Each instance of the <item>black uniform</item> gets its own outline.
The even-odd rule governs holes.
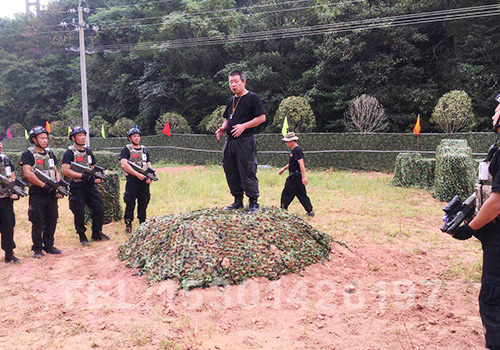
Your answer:
[[[483,251],[483,266],[481,282],[481,288],[479,296],[479,310],[485,332],[486,348],[500,350],[500,224],[498,217],[495,223],[490,223],[484,226],[473,235],[481,242]],[[489,169],[490,173],[493,177],[492,192],[500,192],[500,152],[497,152],[491,161]],[[456,234],[452,237],[462,240],[470,238],[471,234]]]
[[[84,235],[86,231],[85,222],[85,205],[87,205],[91,211],[92,225],[92,239],[100,239],[103,224],[104,214],[104,206],[98,190],[93,182],[85,182],[80,179],[68,179],[70,182],[69,206],[74,215],[74,223],[76,231],[80,236]],[[65,152],[61,163],[70,165],[73,162],[86,166],[91,166],[96,164],[95,158],[90,148],[85,147],[82,151],[78,150],[74,146],[70,146]]]
[[[257,170],[257,143],[254,137],[255,128],[246,129],[240,136],[236,138],[231,135],[233,125],[242,124],[266,113],[259,96],[252,92],[248,93],[240,97],[233,96],[229,101],[223,115],[227,120],[227,138],[225,142],[223,153],[223,166],[229,188],[232,195],[236,198],[242,198],[244,193],[250,198],[257,199],[259,195],[258,180],[256,176]]]
[[[140,224],[145,221],[147,208],[150,198],[150,185],[140,180],[136,177],[132,175],[126,174],[126,185],[124,197],[124,201],[126,205],[124,216],[125,224],[131,224],[134,218],[134,213],[136,201],[137,199],[137,213]],[[138,148],[134,148],[130,145],[128,145],[121,150],[120,159],[125,159],[135,163],[144,168],[147,167],[146,163],[150,162],[150,156],[147,150],[143,145]]]
[[[1,243],[1,248],[5,251],[12,251],[16,246],[13,238],[14,234],[15,218],[13,204],[14,200],[10,198],[10,191],[0,195],[0,221]],[[7,156],[3,154],[0,154],[0,174],[7,177],[14,172],[14,168],[11,162]],[[0,191],[3,187],[0,184]]]
[[[54,193],[49,195],[40,187],[35,185],[31,185],[29,191],[29,206],[28,215],[29,219],[32,223],[32,239],[33,243],[32,250],[39,253],[43,250],[49,250],[54,247],[54,234],[56,229],[58,214],[58,203]],[[34,147],[30,147],[27,151],[23,152],[20,162],[20,166],[29,165],[40,170],[50,176],[55,180],[55,174],[53,170],[58,163],[57,159],[52,151],[48,148],[42,153],[34,151]]]
[[[306,188],[302,181],[300,166],[297,160],[303,159],[304,155],[302,149],[298,146],[291,151],[289,161],[289,175],[286,181],[281,197],[281,207],[288,210],[288,207],[295,197],[297,197],[307,213],[313,212],[313,208],[310,200],[307,194]]]

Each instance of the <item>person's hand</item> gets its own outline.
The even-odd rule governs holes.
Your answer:
[[[220,140],[220,139],[224,133],[225,131],[224,129],[220,128],[218,128],[215,132],[217,139]]]
[[[16,194],[13,194],[9,197],[14,200],[18,200],[19,198],[20,197]]]
[[[307,178],[303,177],[302,180],[303,185],[306,186],[307,186],[308,182]]]
[[[476,231],[471,228],[470,227],[468,223],[465,223],[454,230],[451,234],[454,238],[461,240],[464,240],[469,238],[473,236],[477,231]]]
[[[43,188],[43,191],[47,194],[51,195],[55,194],[56,190],[56,188],[48,184],[45,184]]]
[[[82,180],[87,183],[94,183],[95,181],[95,177],[92,175],[88,173],[84,172],[83,174],[82,172]]]
[[[246,129],[244,125],[242,124],[236,124],[238,125],[234,125],[231,132],[232,136],[235,137],[235,138],[240,136],[245,130]]]
[[[97,179],[96,177],[95,182],[97,184],[99,184],[103,182],[103,180],[101,179]]]

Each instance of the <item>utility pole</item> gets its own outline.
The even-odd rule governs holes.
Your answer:
[[[30,7],[34,6],[35,7],[36,15],[39,16],[40,14],[40,0],[33,0],[35,1],[26,0],[26,15],[30,16],[32,13],[30,9]]]
[[[80,55],[81,80],[82,98],[82,105],[83,127],[87,132],[86,145],[90,147],[90,135],[89,124],[88,107],[87,88],[86,65],[85,48],[84,31],[87,26],[83,18],[83,11],[89,12],[89,8],[82,8],[82,0],[79,0],[78,11],[78,27],[79,33]]]

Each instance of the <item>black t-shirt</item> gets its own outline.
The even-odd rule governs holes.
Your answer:
[[[298,146],[297,146],[291,151],[289,161],[289,171],[290,173],[298,171],[300,172],[300,166],[298,162],[298,160],[303,159],[304,155],[302,149]]]
[[[229,101],[224,112],[223,117],[227,119],[227,128],[226,132],[230,141],[236,139],[232,136],[231,132],[234,125],[245,123],[261,115],[266,114],[262,101],[257,94],[249,91],[248,93],[240,97],[233,96]],[[248,128],[238,137],[247,137],[253,135],[256,128]],[[233,104],[234,106],[234,114],[233,111]]]
[[[35,159],[32,153],[28,150],[27,150],[22,153],[21,158],[19,163],[21,167],[24,165],[34,166],[35,164]],[[44,193],[42,188],[38,186],[31,186],[29,192],[30,194],[35,193]],[[58,165],[58,161],[56,157],[52,151],[50,151],[50,157],[54,162],[54,166]],[[46,156],[47,152],[45,149],[44,152],[38,152],[41,154]]]
[[[75,161],[74,158],[74,152],[71,150],[67,149],[63,155],[62,162],[62,164],[70,164]],[[81,151],[80,150],[76,150],[78,156],[86,157],[90,155],[91,157],[91,161],[90,165],[95,165],[96,161],[95,157],[90,149],[89,148],[86,153],[86,151],[85,149]]]
[[[120,155],[120,159],[125,159],[129,160],[131,156],[130,149],[129,151],[128,147],[124,147],[121,151]],[[137,177],[133,176],[128,176],[126,177],[128,182],[141,182]],[[150,162],[150,155],[146,147],[143,147],[143,152],[146,156],[146,162]],[[138,150],[141,148],[139,147],[140,148],[135,148]]]
[[[489,171],[493,178],[492,183],[492,192],[500,192],[500,151],[497,151],[494,155],[490,163],[489,170]]]

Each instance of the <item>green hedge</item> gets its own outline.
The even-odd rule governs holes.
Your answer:
[[[467,198],[473,191],[475,180],[475,163],[472,158],[472,154],[471,149],[468,145],[466,140],[443,140],[436,151],[436,167],[434,185],[434,197],[441,201],[450,201],[456,194],[463,198]]]
[[[419,153],[400,153],[397,158],[392,182],[394,186],[405,187],[414,187],[427,189],[431,189],[434,185],[435,162],[435,158],[423,158]]]
[[[374,133],[307,133],[300,134],[299,145],[304,149],[307,166],[311,167],[338,168],[383,171],[392,172],[394,168],[398,154],[405,151],[422,151],[431,153],[423,156],[431,158],[442,139],[466,139],[473,153],[486,153],[494,138],[493,133],[422,134],[418,137],[412,134]],[[216,139],[215,135],[207,135],[173,134],[171,138],[164,135],[146,136],[142,138],[143,144],[147,146],[151,153],[153,162],[160,161],[187,164],[216,164],[221,162],[224,141]],[[283,142],[281,134],[258,134],[257,138],[259,150],[259,164],[266,164],[276,166],[281,166],[287,162],[287,149]],[[94,151],[107,151],[117,155],[128,142],[125,137],[113,138],[91,138],[91,146]],[[28,143],[24,138],[13,138],[4,141],[4,149],[9,152],[26,150]],[[69,144],[69,140],[65,137],[56,138],[51,136],[50,145],[55,148],[66,148]],[[112,169],[119,166],[118,159],[114,160],[111,155],[110,161],[106,161],[106,167]],[[320,152],[325,150],[335,152]],[[99,157],[97,162],[102,163]]]

